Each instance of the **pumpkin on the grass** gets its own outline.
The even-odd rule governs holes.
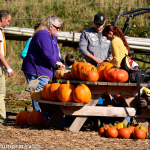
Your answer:
[[[21,111],[17,114],[16,119],[16,123],[18,126],[22,126],[27,125],[27,118],[30,113],[29,110],[28,112],[26,106],[24,111]]]
[[[31,112],[30,113],[27,118],[27,122],[32,125],[34,126],[38,126],[42,125],[43,121],[43,114],[41,112],[34,110]]]
[[[91,92],[89,88],[88,89],[88,85],[87,87],[86,85],[82,83],[81,85],[81,83],[74,89],[73,94],[73,100],[78,103],[84,103],[85,104],[90,102],[91,100]]]

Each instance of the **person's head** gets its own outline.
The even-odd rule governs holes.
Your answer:
[[[114,35],[120,38],[123,42],[125,46],[129,51],[130,49],[130,48],[127,42],[123,33],[119,27],[115,27],[111,25],[106,26],[103,30],[103,36],[106,36],[107,39],[111,41],[112,41]]]
[[[105,16],[103,14],[99,13],[95,15],[94,18],[94,26],[96,31],[98,32],[102,32],[103,28],[103,27],[105,24]]]
[[[128,50],[128,55],[131,59],[134,54],[134,50],[130,50],[129,52]]]
[[[71,54],[67,54],[65,58],[65,63],[68,67],[73,65],[75,62],[75,57]]]
[[[38,29],[39,30],[36,30],[35,34],[36,33],[41,30],[47,30],[50,34],[52,36],[56,35],[57,31],[59,31],[59,30],[63,25],[63,24],[60,18],[56,17],[49,15],[51,16],[49,16],[43,21]]]
[[[34,31],[35,30],[42,24],[40,23],[36,23],[34,27]]]
[[[1,27],[5,28],[8,24],[9,25],[11,18],[11,17],[10,13],[6,10],[0,10],[0,27]]]

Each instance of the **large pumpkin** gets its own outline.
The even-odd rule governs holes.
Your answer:
[[[85,77],[86,72],[92,69],[92,67],[94,71],[98,71],[97,70],[95,66],[88,63],[84,65],[83,65],[80,70],[80,79],[82,80],[86,80]]]
[[[73,94],[73,100],[78,103],[85,103],[85,104],[90,102],[91,98],[91,92],[89,88],[88,89],[88,85],[87,87],[86,85],[82,83],[83,84],[80,84],[74,89]]]
[[[17,114],[16,119],[16,123],[18,126],[22,126],[27,125],[27,118],[30,112],[26,110],[25,111],[21,111]],[[26,108],[25,107],[25,109],[26,109]]]
[[[107,78],[107,72],[110,68],[115,67],[114,64],[111,63],[107,65],[104,69],[104,74],[106,81],[108,81]]]
[[[102,63],[98,66],[97,71],[99,75],[99,79],[97,80],[102,81],[106,81],[104,74],[104,70],[107,65],[111,65],[110,64],[109,62],[104,62]]]
[[[115,68],[111,68],[107,71],[106,75],[107,77],[107,81],[118,82],[126,82],[127,81],[129,77],[128,72],[122,69]]]
[[[27,122],[32,125],[35,126],[37,126],[42,125],[43,121],[43,114],[41,112],[34,110],[31,112],[30,113],[27,118]]]
[[[67,84],[61,84],[58,89],[57,92],[57,97],[60,101],[64,102],[68,102],[72,100],[72,92],[75,88],[75,86],[69,83],[71,82],[67,81]],[[66,97],[65,95],[66,93]]]

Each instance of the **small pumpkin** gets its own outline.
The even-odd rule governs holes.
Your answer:
[[[133,133],[135,138],[138,139],[145,139],[146,137],[146,133],[142,128],[142,126],[139,127],[139,128],[134,131],[134,133]]]
[[[92,69],[94,70],[92,71],[97,71],[96,67],[95,66],[88,63],[84,65],[83,65],[80,70],[80,79],[82,80],[86,80],[85,75],[86,77],[86,72],[91,70]]]
[[[56,69],[55,76],[58,80],[59,79],[63,78],[64,73],[66,72],[65,68],[61,67],[60,69],[59,67],[57,71]]]
[[[91,68],[91,70],[87,71],[85,75],[85,79],[88,81],[90,81],[94,82],[98,81],[99,77],[99,76],[98,72],[93,69],[95,68]]]
[[[84,103],[85,104],[90,102],[91,100],[91,92],[89,88],[88,89],[88,85],[87,87],[86,85],[82,83],[81,85],[81,83],[74,89],[73,94],[73,100],[78,103]]]
[[[63,78],[67,80],[73,79],[72,78],[70,70],[69,72],[64,73]]]
[[[120,138],[129,139],[131,135],[130,130],[129,129],[125,127],[125,124],[124,127],[119,129],[118,130],[118,137]]]
[[[27,118],[27,121],[28,123],[34,125],[32,126],[37,126],[42,125],[43,121],[43,114],[41,112],[34,110],[31,112],[30,113]]]
[[[30,112],[26,110],[28,109],[27,108],[26,106],[24,111],[21,111],[17,114],[16,119],[16,123],[18,126],[22,126],[27,125],[27,118]]]
[[[107,137],[116,138],[118,135],[118,129],[117,131],[116,127],[113,127],[110,123],[110,127],[107,129],[106,134]]]

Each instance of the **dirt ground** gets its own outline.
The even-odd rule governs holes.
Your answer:
[[[79,149],[86,150],[109,150],[107,149],[116,150],[122,150],[129,149],[127,150],[133,149],[146,150],[150,149],[150,139],[139,140],[131,139],[122,139],[116,138],[116,139],[101,137],[98,135],[97,128],[91,128],[91,127],[87,125],[82,128],[78,133],[74,133],[68,130],[70,126],[64,125],[60,126],[56,129],[54,128],[50,128],[40,127],[36,128],[31,126],[22,127],[18,127],[15,122],[15,120],[16,116],[8,116],[7,126],[0,126],[0,149],[9,149],[30,150],[28,149],[34,150],[32,149],[41,150],[72,150],[70,149],[77,150],[81,150]]]

